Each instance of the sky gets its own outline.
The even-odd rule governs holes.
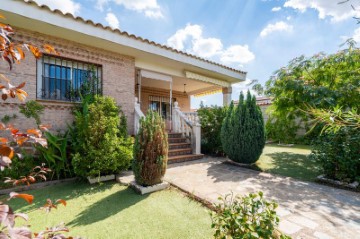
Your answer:
[[[360,27],[354,17],[360,16],[360,0],[350,0],[343,4],[339,4],[342,0],[35,0],[36,2],[88,19],[92,20],[165,45],[247,72],[247,81],[233,85],[233,99],[238,99],[240,92],[248,89],[247,83],[256,80],[263,85],[271,77],[276,70],[286,65],[290,60],[301,55],[311,56],[320,52],[331,54],[341,49],[340,45],[350,38],[360,42]],[[190,100],[193,107],[197,108],[201,100],[206,105],[222,105],[222,93]]]

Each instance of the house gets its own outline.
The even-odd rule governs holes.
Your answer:
[[[28,56],[20,65],[16,65],[10,73],[6,64],[0,64],[0,73],[6,73],[15,85],[26,81],[25,91],[29,94],[28,100],[36,100],[45,106],[45,111],[42,117],[43,123],[50,123],[55,130],[65,129],[73,118],[71,111],[77,98],[69,95],[69,89],[78,90],[82,85],[85,79],[91,73],[97,81],[102,94],[113,97],[127,116],[129,133],[133,134],[138,130],[138,119],[150,109],[159,112],[166,121],[168,130],[191,138],[192,152],[200,154],[199,142],[200,135],[195,139],[196,132],[200,133],[195,113],[187,113],[190,109],[190,97],[219,91],[223,93],[223,104],[229,104],[232,90],[231,85],[246,79],[246,73],[154,42],[107,26],[69,14],[64,14],[59,10],[52,10],[45,5],[39,6],[34,1],[20,0],[10,0],[0,5],[0,13],[7,17],[3,22],[11,25],[16,31],[15,39],[19,41],[30,42],[40,45],[47,43],[56,48],[60,56],[44,54],[42,58],[37,60]],[[9,100],[1,103],[1,117],[9,113],[20,104],[16,101]],[[18,114],[15,124],[27,128],[33,127]]]

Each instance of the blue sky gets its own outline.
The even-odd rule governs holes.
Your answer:
[[[353,18],[360,12],[360,1],[352,0],[345,4],[339,5],[340,0],[177,0],[35,0],[39,3],[46,4],[52,8],[58,8],[64,12],[68,12],[130,33],[195,54],[232,67],[247,71],[249,79],[256,79],[261,83],[265,83],[270,77],[274,71],[286,65],[288,61],[303,54],[310,56],[319,52],[333,53],[340,49],[340,44],[351,37],[360,42],[360,27]],[[192,106],[196,108],[202,99],[207,105],[222,104],[222,94],[192,99]],[[243,83],[233,86],[233,98],[237,99],[240,91],[246,90],[247,86]],[[355,7],[358,11],[352,10],[351,3]]]

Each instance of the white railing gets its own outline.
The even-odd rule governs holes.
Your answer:
[[[174,104],[172,116],[172,121],[173,131],[177,133],[182,133],[182,135],[190,140],[192,148],[194,154],[201,154],[201,126],[198,119],[197,114],[192,112],[191,113],[187,113],[181,112],[179,105],[178,107],[178,102],[174,102]]]
[[[139,98],[135,97],[135,104],[134,121],[134,133],[137,134],[140,128],[140,119],[145,116],[141,110],[140,105],[138,102],[138,99]]]
[[[192,123],[193,124],[200,124],[199,118],[198,117],[198,113],[196,112],[183,112],[184,115],[186,119]]]

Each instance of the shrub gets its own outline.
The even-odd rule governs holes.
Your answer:
[[[261,110],[256,104],[255,96],[251,96],[248,90],[246,101],[242,93],[240,94],[239,103],[235,109],[233,103],[231,103],[221,129],[221,140],[224,151],[230,159],[237,162],[250,164],[256,162],[259,158],[265,145],[265,136],[264,123]]]
[[[31,101],[27,101],[24,105],[19,106],[20,112],[22,114],[26,117],[29,118],[33,118],[38,126],[41,124],[40,116],[43,112],[44,110],[44,106],[34,100],[29,100]]]
[[[263,192],[258,192],[260,193],[253,194],[243,197],[236,196],[235,199],[232,194],[226,195],[225,198],[220,197],[219,199],[221,203],[215,205],[215,212],[211,212],[212,220],[212,227],[215,229],[214,238],[236,238],[259,239],[257,238],[267,239],[280,238],[285,239],[290,237],[281,234],[276,228],[279,223],[279,218],[275,211],[278,205],[274,202],[268,202],[263,199]]]
[[[32,169],[39,165],[41,165],[42,162],[31,155],[22,155],[22,157],[18,157],[17,153],[15,155],[11,162],[11,166],[4,169],[4,170],[0,171],[0,179],[9,178],[15,178],[17,179],[23,176],[28,174]],[[0,184],[0,188],[9,188],[14,186],[10,184],[6,184],[1,181]]]
[[[71,161],[69,159],[67,151],[68,149],[68,132],[63,135],[55,135],[48,131],[48,132],[43,133],[48,143],[46,147],[44,147],[41,145],[37,145],[36,148],[39,154],[39,159],[49,167],[52,169],[52,176],[50,177],[51,181],[54,177],[58,179],[63,178],[69,178],[73,176],[73,170],[71,165]]]
[[[201,126],[201,148],[204,154],[208,154],[217,155],[223,156],[225,154],[222,145],[220,136],[221,132],[222,123],[225,117],[226,117],[227,107],[211,106],[213,107],[201,107],[197,112],[200,120]]]
[[[328,132],[320,136],[314,145],[310,158],[314,159],[319,161],[323,169],[324,174],[329,178],[349,182],[356,180],[360,181],[360,133],[358,128],[344,127],[335,132]]]
[[[74,153],[72,161],[75,173],[79,176],[84,177],[93,177],[117,173],[121,170],[126,169],[129,167],[132,156],[131,144],[129,142],[130,138],[118,137],[119,132],[120,118],[119,116],[120,110],[116,105],[114,99],[109,97],[95,96],[91,104],[85,99],[82,104],[82,108],[75,113],[75,123],[71,133],[72,137],[72,149]]]
[[[136,137],[134,147],[134,154],[133,169],[135,177],[137,183],[143,186],[149,186],[161,183],[166,170],[168,157],[168,143],[167,134],[165,130],[165,123],[158,113],[149,110],[146,117],[141,119],[140,124],[140,129]]]

